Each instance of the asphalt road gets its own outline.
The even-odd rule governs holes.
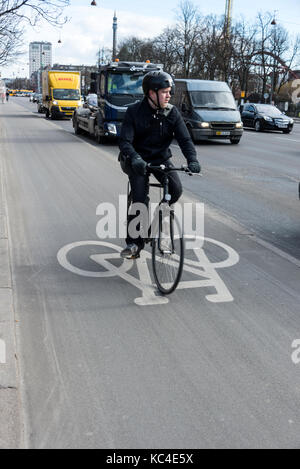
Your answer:
[[[116,157],[118,150],[112,143],[101,147],[87,137],[75,137],[69,122],[51,122],[38,115],[34,105],[19,97],[0,107],[1,139],[0,155],[4,168],[15,319],[22,405],[23,437],[21,445],[34,448],[300,448],[300,367],[295,342],[300,336],[299,302],[300,232],[298,191],[300,126],[290,135],[245,133],[240,146],[220,142],[196,145],[205,177],[184,179],[186,201],[205,201],[205,241],[203,249],[187,251],[187,266],[179,289],[167,299],[157,295],[149,283],[149,261],[146,254],[139,262],[121,265],[117,254],[124,242],[117,237],[103,241],[97,237],[96,228],[99,218],[96,211],[99,204],[105,202],[117,205],[119,193],[125,193],[126,177],[120,172]],[[174,142],[174,158],[179,161],[179,150]]]

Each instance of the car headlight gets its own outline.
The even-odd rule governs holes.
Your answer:
[[[199,125],[199,127],[204,128],[208,128],[210,127],[210,123],[206,122],[201,122],[197,125]]]
[[[243,123],[241,122],[237,123],[236,123],[235,127],[236,125],[236,128],[243,128]]]
[[[53,101],[53,105],[58,105],[58,102],[57,101]]]
[[[272,121],[273,119],[268,116],[263,116],[264,120],[268,121]]]
[[[107,124],[107,130],[112,134],[117,135],[117,130],[115,124]]]
[[[290,121],[290,124],[294,124],[294,120],[292,118]]]

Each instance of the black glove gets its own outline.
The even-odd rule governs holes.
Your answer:
[[[140,156],[135,156],[137,157],[132,158],[131,163],[132,170],[138,175],[144,176],[146,174],[146,170],[147,164]]]
[[[189,162],[188,165],[189,170],[194,173],[200,173],[201,171],[201,167],[198,161],[191,161],[193,162]]]

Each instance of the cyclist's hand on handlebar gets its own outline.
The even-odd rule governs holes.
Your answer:
[[[198,161],[193,161],[188,163],[188,169],[193,173],[200,173],[201,171],[201,167]]]
[[[138,175],[144,176],[146,173],[147,163],[139,156],[137,156],[132,159],[131,164],[133,171]]]

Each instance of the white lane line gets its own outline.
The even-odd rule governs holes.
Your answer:
[[[300,140],[291,139],[286,137],[276,137],[276,139],[279,139],[284,140],[288,142],[291,142],[289,141],[300,143]]]
[[[2,339],[0,339],[0,364],[6,364],[6,344],[4,340]]]
[[[260,238],[255,235],[255,236],[250,239],[252,239],[257,243],[269,250],[273,252],[282,258],[292,263],[298,267],[299,269],[300,267],[300,260],[285,252],[268,242]]]

